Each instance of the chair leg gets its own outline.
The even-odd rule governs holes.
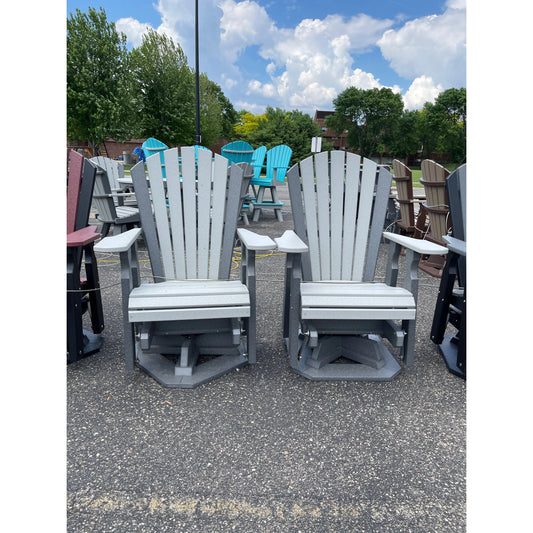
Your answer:
[[[271,195],[273,203],[279,203],[279,198],[277,194],[277,191],[276,186],[272,186],[271,188],[270,186],[271,194]],[[279,207],[274,209],[275,213],[276,216],[278,221],[281,222],[283,221],[282,210],[281,212],[281,207]]]
[[[414,362],[414,352],[416,336],[415,337],[416,321],[414,318],[413,320],[407,320],[403,322],[403,326],[406,333],[403,348],[403,361],[405,366],[412,366]]]
[[[256,348],[257,323],[256,316],[256,284],[255,261],[255,250],[251,250],[247,252],[247,282],[250,298],[250,305],[251,311],[248,324],[248,335],[247,339],[248,345],[248,359],[250,364],[255,364],[257,359]]]
[[[265,187],[263,186],[259,186],[259,189],[256,198],[255,202],[258,203],[263,203],[264,201],[264,197]],[[252,221],[257,222],[261,213],[261,208],[254,204],[253,216]]]
[[[102,239],[106,237],[108,234],[111,227],[111,224],[109,223],[103,223],[102,226],[99,231],[100,234]]]
[[[301,302],[300,295],[301,267],[300,255],[294,255],[292,266],[292,277],[290,283],[288,314],[288,344],[289,362],[291,366],[296,369],[299,367],[299,340],[300,318],[300,306]]]
[[[87,286],[89,290],[89,305],[92,327],[92,331],[97,334],[102,332],[104,329],[104,319],[98,274],[97,261],[94,253],[93,244],[91,244],[85,247],[85,270],[87,277]]]
[[[135,275],[130,267],[132,260],[131,248],[130,251],[120,253],[121,271],[122,312],[123,319],[124,339],[124,345],[125,367],[127,371],[133,371],[135,366],[135,325],[129,322],[128,313],[128,307],[129,295],[135,286]]]
[[[80,276],[79,267],[81,259],[81,248],[67,248],[67,355],[67,363],[76,362],[84,356],[84,341],[82,321],[82,293],[80,292]]]

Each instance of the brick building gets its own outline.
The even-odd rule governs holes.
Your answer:
[[[332,144],[335,150],[346,150],[348,149],[346,141],[346,131],[340,134],[338,134],[331,129],[326,126],[325,121],[326,117],[334,114],[334,111],[326,111],[316,110],[313,121],[320,126],[321,134],[325,142]]]

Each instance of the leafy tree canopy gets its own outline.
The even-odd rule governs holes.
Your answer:
[[[195,130],[194,81],[193,75],[187,64],[187,59],[182,49],[170,37],[150,29],[143,37],[141,45],[131,51],[132,97],[135,109],[136,134],[141,137],[155,137],[171,147],[180,144],[194,144]]]
[[[320,132],[319,126],[313,122],[310,116],[298,110],[291,111],[287,111],[277,108],[267,107],[265,114],[261,116],[257,117],[257,128],[252,130],[244,139],[255,147],[264,145],[269,149],[280,144],[285,144],[292,148],[292,157],[291,162],[298,161],[306,157],[311,154],[311,140],[313,136],[318,136]]]
[[[130,113],[128,89],[128,55],[125,35],[116,31],[114,23],[108,22],[104,9],[89,8],[88,13],[82,13],[79,9],[67,19],[67,137],[73,140],[88,141],[92,154],[99,154],[98,145],[110,137],[120,139],[127,138],[131,133],[129,117]]]
[[[335,114],[327,117],[326,124],[339,133],[348,130],[346,139],[349,146],[358,151],[365,157],[376,153],[382,153],[393,141],[397,132],[403,109],[403,101],[401,95],[393,93],[391,89],[387,88],[365,90],[354,87],[350,87],[338,95],[334,100]]]

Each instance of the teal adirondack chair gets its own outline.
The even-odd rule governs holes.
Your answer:
[[[151,156],[157,153],[160,153],[161,163],[164,165],[164,157],[163,152],[168,149],[168,146],[162,142],[154,138],[148,138],[142,145],[142,149],[144,153],[146,159]],[[166,177],[164,166],[162,171],[163,171],[163,177]]]
[[[273,209],[278,220],[283,221],[281,209],[284,204],[279,201],[276,189],[276,184],[285,182],[285,176],[288,169],[292,153],[292,149],[286,145],[279,145],[270,149],[266,155],[266,176],[252,179],[251,183],[255,196],[255,200],[253,200],[253,221],[258,222],[262,209]],[[271,200],[264,200],[264,194],[267,189],[270,190]]]
[[[254,151],[253,147],[248,143],[244,141],[240,140],[229,143],[221,148],[221,155],[226,158],[231,162],[236,163],[252,163],[252,158]]]
[[[262,171],[267,150],[265,146],[262,146],[255,149],[252,155],[251,163],[254,168],[254,179],[258,179],[260,176]]]

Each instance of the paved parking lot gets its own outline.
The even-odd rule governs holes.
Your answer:
[[[123,363],[118,256],[98,254],[105,320],[104,343],[102,351],[67,367],[67,503],[69,532],[246,532],[383,532],[458,533],[466,530],[466,382],[449,373],[429,335],[439,281],[421,272],[415,364],[389,383],[309,382],[290,370],[281,337],[284,255],[264,254],[257,260],[258,292],[258,364],[240,369],[193,390],[165,389],[139,369],[126,374]],[[270,212],[248,228],[275,238],[293,226],[284,186],[279,194],[286,203],[283,222],[278,222]],[[378,269],[384,274],[386,247],[382,247]],[[143,270],[148,277],[149,262],[143,261]]]

